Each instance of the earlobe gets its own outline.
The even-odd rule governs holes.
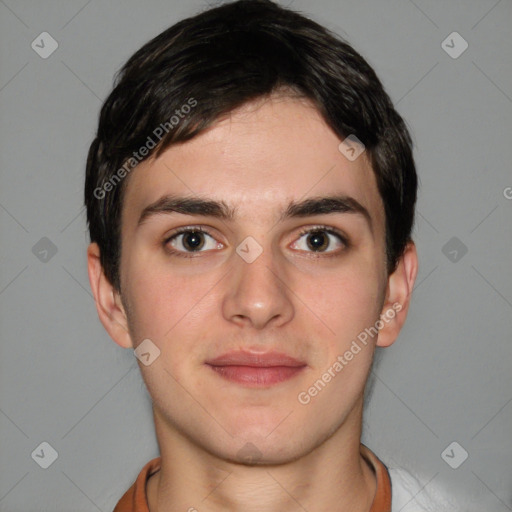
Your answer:
[[[124,348],[133,348],[133,344],[129,333],[126,312],[122,305],[119,294],[110,282],[106,277],[100,261],[100,249],[96,243],[91,243],[87,250],[88,275],[98,314],[100,320],[110,336],[117,344]]]
[[[390,346],[397,338],[406,320],[412,293],[418,270],[418,258],[415,244],[411,241],[407,245],[394,272],[388,278],[386,298],[381,314],[381,328],[378,335],[377,346],[384,347]]]

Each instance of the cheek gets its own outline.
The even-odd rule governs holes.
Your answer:
[[[175,273],[169,272],[164,268],[154,265],[143,265],[134,263],[127,271],[130,279],[125,288],[125,292],[129,300],[131,316],[130,323],[134,335],[138,338],[151,338],[158,345],[176,329],[193,311],[198,305],[204,292],[205,282],[200,283],[194,279],[177,277]]]
[[[179,278],[169,272],[156,271],[154,266],[152,271],[132,272],[133,278],[127,287],[126,291],[130,298],[130,333],[135,347],[147,338],[160,350],[159,356],[148,366],[139,364],[141,374],[152,397],[158,401],[167,401],[169,396],[181,396],[182,389],[179,383],[184,379],[189,380],[194,373],[196,362],[201,360],[200,345],[196,340],[200,340],[199,329],[205,322],[200,320],[204,313],[204,294],[214,286],[204,279]]]
[[[352,265],[324,282],[320,282],[313,297],[315,307],[331,332],[318,338],[318,348],[315,359],[316,363],[310,377],[301,389],[301,394],[297,398],[299,404],[303,405],[310,416],[334,428],[338,427],[359,398],[364,387],[373,358],[374,346],[377,339],[369,334],[379,318],[380,304],[383,299],[383,282],[378,268],[361,265]]]
[[[322,320],[325,327],[326,339],[331,340],[330,349],[340,350],[366,328],[370,327],[378,320],[385,291],[385,285],[379,267],[373,263],[373,265],[357,264],[344,266],[333,272],[316,279],[314,283],[308,279],[304,281],[302,295],[308,298],[304,301],[312,311]]]
[[[201,318],[205,313],[208,302],[207,292],[213,289],[218,279],[208,275],[194,276],[181,276],[167,268],[155,265],[134,265],[128,270],[131,279],[127,284],[125,292],[128,298],[130,306],[130,329],[135,346],[148,337],[162,350],[173,350],[173,359],[178,360],[181,352],[187,349],[186,337],[192,337],[202,324]]]

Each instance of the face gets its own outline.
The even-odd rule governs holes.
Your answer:
[[[298,99],[277,98],[246,105],[192,140],[170,148],[157,159],[144,161],[130,175],[123,204],[122,225],[121,299],[128,318],[129,334],[134,349],[147,338],[161,353],[150,365],[138,364],[156,409],[171,431],[185,433],[196,445],[224,459],[239,460],[247,442],[252,444],[262,462],[285,462],[315,448],[347,421],[360,401],[371,363],[376,337],[355,349],[353,343],[362,332],[376,324],[385,304],[387,286],[384,208],[365,152],[351,162],[338,148],[341,142],[311,105]],[[211,205],[171,200],[178,197],[218,203]],[[245,360],[239,355],[220,357],[233,352],[245,352]]]

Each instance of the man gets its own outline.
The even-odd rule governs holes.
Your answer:
[[[291,511],[390,512],[392,492],[388,470],[371,450],[360,443],[364,392],[376,346],[387,347],[395,341],[405,321],[418,268],[415,245],[411,239],[417,183],[410,135],[373,70],[353,48],[308,18],[264,0],[243,0],[216,7],[176,24],[139,49],[126,63],[101,111],[97,135],[90,148],[86,170],[85,199],[91,242],[88,251],[89,278],[101,321],[116,344],[134,351],[151,398],[160,456],[147,463],[114,512],[213,511]]]

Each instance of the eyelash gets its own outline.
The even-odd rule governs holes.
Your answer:
[[[198,226],[187,226],[189,227],[180,228],[164,239],[163,244],[164,247],[171,255],[190,259],[199,256],[202,251],[190,252],[177,251],[168,247],[169,242],[180,235],[192,232],[197,233],[202,233],[214,238],[207,230],[205,230]],[[319,225],[311,228],[304,228],[299,234],[298,239],[307,234],[314,234],[320,232],[324,232],[335,236],[342,242],[346,250],[350,245],[347,237],[337,230],[331,227],[323,225]],[[323,258],[340,256],[340,251],[327,253],[323,256],[321,251],[317,252],[312,251],[312,254],[316,254],[318,256],[312,256],[313,258],[324,257]]]

